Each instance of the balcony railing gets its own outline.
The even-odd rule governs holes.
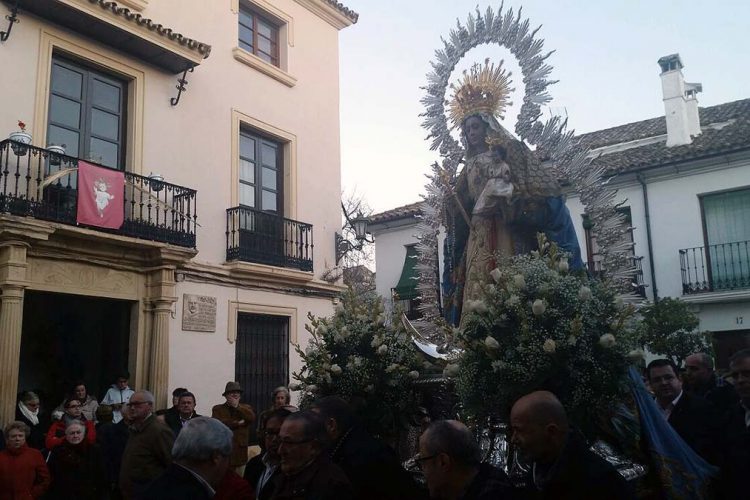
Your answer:
[[[631,283],[633,292],[640,296],[646,298],[646,293],[642,265],[643,256],[634,256],[632,259],[632,263],[634,270]],[[605,277],[606,273],[606,269],[604,269],[601,261],[590,261],[585,263],[590,274],[597,279],[601,279]]]
[[[683,289],[683,294],[691,294],[716,291],[750,288],[750,241],[741,241],[679,250]]]
[[[42,188],[44,181],[66,169],[77,167],[79,159],[70,156],[57,154],[35,146],[5,140],[0,142],[0,212],[32,217],[77,226],[77,171],[68,172]],[[196,247],[196,191],[191,189],[124,171],[125,180],[124,195],[124,223],[120,229],[93,228],[99,231],[163,242],[186,247]]]
[[[278,215],[261,211],[246,207],[235,207],[227,210],[227,261],[237,260],[298,269],[305,271],[313,271],[313,225],[284,218]]]

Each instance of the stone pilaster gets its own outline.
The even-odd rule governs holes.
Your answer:
[[[0,297],[0,422],[3,426],[13,420],[15,415],[16,396],[18,391],[18,380],[23,317],[23,308],[24,290],[26,286],[26,252],[28,244],[20,242],[2,242],[0,246],[0,289],[2,293]]]
[[[169,389],[169,328],[173,305],[177,300],[175,293],[174,268],[168,266],[154,270],[150,275],[149,286],[151,321],[150,343],[148,369],[148,386],[153,393],[156,401],[155,408],[163,408],[171,405],[171,401]]]

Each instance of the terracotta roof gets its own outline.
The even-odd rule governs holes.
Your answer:
[[[335,8],[343,14],[348,18],[355,24],[358,20],[359,14],[351,9],[342,4],[342,3],[335,0],[325,0],[328,4]]]
[[[399,207],[383,212],[375,214],[370,217],[370,224],[374,224],[388,222],[396,220],[410,218],[420,214],[422,201]]]
[[[108,0],[88,0],[92,3],[98,4],[102,9],[109,10],[116,14],[137,25],[146,27],[147,29],[189,48],[196,51],[206,58],[210,55],[211,50],[211,46],[196,40],[187,37],[149,19],[144,17],[139,13],[133,11],[126,7],[120,7],[116,2]]]
[[[702,133],[693,139],[692,144],[672,147],[666,147],[666,138],[618,151],[608,152],[602,150],[602,156],[593,162],[605,165],[609,173],[622,173],[682,161],[686,161],[750,148],[750,99],[745,99],[699,109]],[[650,119],[584,134],[577,136],[579,143],[593,149],[666,135],[666,121],[664,116]]]

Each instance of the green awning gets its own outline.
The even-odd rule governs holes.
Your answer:
[[[412,245],[406,247],[406,255],[400,278],[396,287],[392,289],[395,300],[408,300],[416,298],[418,294],[416,287],[417,283],[417,273],[416,269],[417,259],[417,251],[416,246]]]

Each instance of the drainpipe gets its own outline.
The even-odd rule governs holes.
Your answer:
[[[641,184],[643,196],[645,213],[647,240],[650,274],[653,291],[654,302],[658,302],[659,298],[654,266],[653,249],[651,231],[651,226],[649,204],[647,185],[643,174],[639,172],[636,176],[637,180]]]

